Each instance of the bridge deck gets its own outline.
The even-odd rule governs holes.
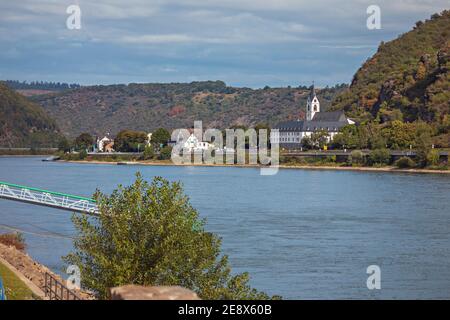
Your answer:
[[[98,208],[95,200],[89,198],[72,195],[24,186],[0,181],[0,198],[15,201],[50,207],[68,211],[87,213],[97,215],[98,213]]]

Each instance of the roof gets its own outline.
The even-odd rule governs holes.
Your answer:
[[[347,122],[347,118],[345,115],[344,111],[333,111],[331,112],[319,112],[315,113],[313,118],[312,121],[324,121],[343,122]]]
[[[340,117],[342,116],[337,117],[337,113],[341,114],[340,110],[339,112],[324,112],[316,113],[312,121],[297,120],[291,121],[282,122],[278,124],[275,128],[282,132],[286,131],[303,132],[307,131],[311,132],[319,130],[324,130],[334,132],[347,125],[348,125],[347,119],[343,113],[344,118]],[[325,120],[317,120],[317,114],[330,114],[320,117]],[[337,119],[339,120],[332,120]]]

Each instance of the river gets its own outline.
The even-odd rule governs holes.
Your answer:
[[[194,206],[207,221],[207,230],[218,234],[223,240],[222,249],[229,257],[234,272],[249,271],[251,278],[251,285],[270,294],[278,294],[287,299],[387,299],[450,298],[450,175],[283,169],[275,176],[261,176],[257,168],[152,166],[125,166],[42,162],[40,157],[0,157],[0,180],[54,191],[90,197],[96,189],[109,193],[119,184],[131,184],[137,170],[148,180],[157,175],[173,181],[181,181]],[[57,272],[63,273],[61,257],[71,251],[74,232],[69,213],[50,208],[34,206],[0,199],[0,233],[19,229],[26,238],[28,252],[33,258]],[[378,265],[381,271],[381,290],[368,290],[366,283],[368,276],[366,270],[369,265]]]

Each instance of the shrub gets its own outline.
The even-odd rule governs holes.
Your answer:
[[[411,158],[407,157],[400,157],[395,163],[395,165],[399,168],[411,168],[416,166],[416,164]]]
[[[0,243],[1,243],[7,246],[12,246],[16,248],[17,250],[24,251],[26,246],[25,244],[25,240],[22,234],[20,233],[11,233],[9,234],[4,234],[0,235]]]
[[[88,155],[86,151],[87,150],[81,150],[78,155],[79,156],[79,160],[83,160],[86,159],[87,155]]]
[[[390,153],[388,149],[384,148],[380,148],[378,149],[372,150],[369,156],[371,164],[374,165],[382,165],[389,164],[390,160]]]
[[[172,147],[168,146],[164,146],[160,151],[160,153],[158,157],[159,160],[167,160],[171,158]]]
[[[432,149],[428,152],[427,157],[427,165],[430,166],[435,166],[439,165],[440,160],[439,157],[439,151],[435,149]]]
[[[350,156],[349,159],[350,164],[363,164],[364,162],[364,155],[361,151],[357,150],[353,150],[355,151],[352,151]]]
[[[154,148],[152,145],[147,145],[144,150],[143,154],[143,158],[144,160],[148,160],[153,159],[155,155]]]

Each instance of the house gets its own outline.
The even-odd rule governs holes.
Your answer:
[[[194,151],[194,152],[207,150],[214,147],[210,143],[201,141],[192,133],[183,145],[183,149],[187,149],[190,152]]]
[[[302,147],[301,142],[304,137],[308,137],[315,132],[325,130],[328,134],[328,140],[330,141],[333,137],[343,127],[350,124],[354,124],[355,122],[346,117],[345,113],[343,111],[321,112],[320,109],[320,102],[317,97],[314,86],[313,84],[306,105],[306,120],[295,120],[282,122],[276,125],[274,129],[278,129],[278,132],[271,132],[271,143],[278,143],[281,148],[298,149]]]
[[[100,152],[106,152],[105,150],[105,146],[109,144],[115,140],[110,139],[109,136],[105,136],[105,137],[101,139],[97,139],[97,141],[96,146],[97,144],[97,150]]]
[[[188,138],[183,142],[184,138],[180,131],[176,140],[177,141],[171,141],[170,140],[169,145],[174,146],[177,144],[181,144],[182,142],[182,148],[183,150],[187,150],[189,152],[198,152],[214,148],[214,145],[208,142],[200,141],[194,133],[193,134],[191,129],[190,134]]]

